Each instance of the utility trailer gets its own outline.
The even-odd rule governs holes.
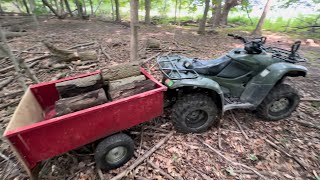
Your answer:
[[[12,117],[4,133],[4,137],[7,139],[16,155],[23,165],[32,179],[36,179],[38,175],[38,170],[42,161],[80,147],[89,143],[105,138],[98,144],[95,155],[95,162],[103,169],[111,169],[119,167],[128,161],[133,156],[133,140],[128,136],[119,132],[130,128],[141,123],[148,121],[163,114],[163,107],[164,93],[168,88],[160,83],[142,68],[140,68],[141,73],[154,82],[156,86],[152,90],[114,101],[50,119],[43,120],[48,114],[48,109],[53,107],[55,102],[59,99],[59,95],[55,86],[55,83],[61,82],[98,74],[100,71],[59,80],[55,81],[42,83],[30,86],[23,96]]]

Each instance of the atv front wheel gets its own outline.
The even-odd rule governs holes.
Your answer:
[[[290,116],[292,112],[296,109],[299,103],[300,99],[298,93],[295,89],[290,86],[286,84],[280,84],[276,86],[270,91],[270,92],[260,105],[258,106],[257,111],[257,116],[267,121],[276,121]]]
[[[203,94],[189,94],[184,96],[177,100],[172,109],[172,113],[173,123],[177,131],[183,133],[198,133],[206,131],[209,127],[215,123],[215,121],[218,121],[218,110],[216,105],[211,98]]]

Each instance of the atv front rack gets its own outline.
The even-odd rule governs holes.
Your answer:
[[[301,57],[298,53],[294,53],[291,51],[284,49],[276,47],[269,47],[265,49],[266,51],[267,52],[272,53],[272,58],[280,59],[280,60],[292,63],[303,62],[307,61],[306,60],[305,58]]]
[[[190,79],[194,79],[199,77],[199,75],[196,71],[192,69],[188,69],[184,67],[184,63],[183,59],[187,59],[186,58],[178,55],[173,55],[167,56],[169,55],[165,56],[161,56],[157,58],[157,63],[159,67],[159,68],[166,77],[172,80]]]

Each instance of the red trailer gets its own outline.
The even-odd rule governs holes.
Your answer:
[[[124,134],[116,134],[116,133],[157,117],[163,113],[163,104],[164,92],[167,88],[156,80],[149,74],[145,70],[141,68],[141,73],[156,83],[155,89],[149,91],[125,98],[61,116],[45,120],[47,109],[53,106],[55,102],[60,98],[55,86],[55,83],[93,75],[100,73],[100,71],[50,82],[43,83],[30,86],[22,98],[15,112],[5,131],[4,135],[9,141],[17,156],[21,161],[31,177],[36,174],[36,167],[44,160],[77,148],[102,138],[107,137],[106,139],[101,141],[97,147],[95,159],[98,166],[107,169],[119,167],[131,158],[133,151],[133,140]]]

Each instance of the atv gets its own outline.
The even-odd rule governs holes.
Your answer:
[[[298,93],[291,85],[283,84],[284,78],[289,77],[306,76],[308,70],[303,66],[294,63],[307,61],[297,53],[302,42],[298,41],[292,45],[291,50],[282,49],[277,47],[265,47],[266,37],[248,39],[238,35],[227,34],[244,42],[244,48],[237,48],[232,50],[228,53],[216,59],[208,60],[203,60],[196,58],[189,58],[178,55],[173,55],[161,56],[157,58],[157,63],[164,76],[163,82],[169,89],[166,94],[166,104],[172,104],[172,113],[173,123],[177,131],[184,133],[197,133],[206,131],[212,125],[219,122],[220,117],[228,110],[237,109],[249,109],[254,111],[258,117],[267,121],[274,121],[289,117],[299,104],[300,98]]]

